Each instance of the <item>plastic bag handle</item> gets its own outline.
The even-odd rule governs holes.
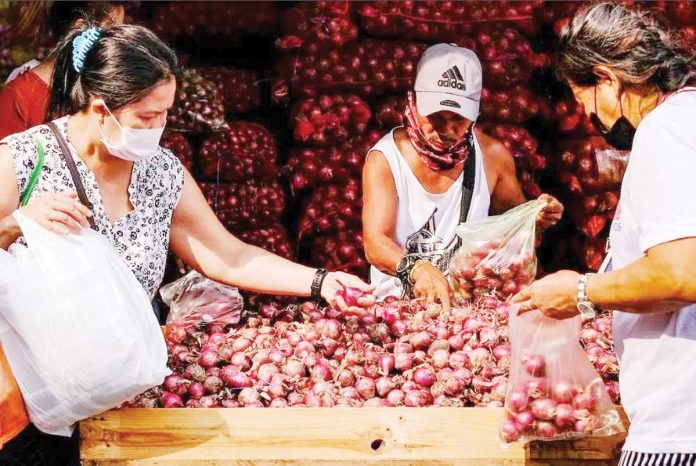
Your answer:
[[[28,203],[35,188],[44,165],[45,159],[45,149],[42,143],[38,137],[34,136],[34,140],[36,145],[38,157],[37,163],[31,174],[26,188],[22,194],[20,200],[20,206],[26,206]]]

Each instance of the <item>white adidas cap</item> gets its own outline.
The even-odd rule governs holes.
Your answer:
[[[471,121],[476,121],[479,115],[482,84],[482,69],[479,59],[472,50],[451,44],[440,43],[430,47],[425,50],[418,65],[414,89],[416,93],[416,103],[418,111],[424,117],[439,111],[448,110],[456,113]]]

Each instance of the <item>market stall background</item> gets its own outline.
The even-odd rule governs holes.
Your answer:
[[[619,199],[620,173],[602,151],[607,148],[564,86],[552,74],[557,33],[583,2],[147,2],[126,4],[130,20],[148,26],[176,49],[186,69],[163,141],[193,173],[212,208],[226,227],[244,240],[309,265],[348,271],[367,278],[368,265],[363,254],[361,227],[361,170],[368,149],[384,134],[401,123],[406,90],[412,88],[419,56],[430,43],[449,42],[475,49],[484,67],[482,114],[477,125],[500,140],[512,151],[524,193],[531,199],[546,191],[560,198],[568,213],[558,226],[545,233],[538,251],[540,275],[560,269],[597,270],[603,260],[608,229]],[[587,352],[618,402],[618,367],[611,351],[611,320],[604,317],[584,327],[582,339]],[[28,58],[45,54],[47,49],[15,33],[11,5],[0,25],[0,79]],[[692,48],[696,43],[696,4],[688,1],[669,2],[631,2],[635,7],[658,10]],[[469,393],[462,403],[484,405],[501,398],[492,385]],[[266,309],[264,303],[290,304],[292,299],[246,295],[248,309]],[[167,282],[180,278],[182,271],[172,257]],[[495,335],[495,346],[507,345],[504,335]],[[485,338],[477,328],[473,333],[479,341]],[[348,338],[357,332],[340,333]]]

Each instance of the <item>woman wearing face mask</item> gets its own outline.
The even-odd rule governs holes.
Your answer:
[[[363,172],[364,205],[363,210],[363,233],[367,259],[372,264],[371,281],[380,297],[389,295],[422,297],[432,302],[439,302],[447,309],[450,305],[450,289],[445,275],[451,258],[458,245],[455,231],[460,222],[488,217],[489,213],[502,213],[526,201],[516,176],[513,158],[502,144],[475,128],[482,86],[482,72],[479,60],[471,50],[448,44],[438,44],[427,49],[419,63],[414,93],[409,94],[405,127],[396,128],[382,138],[369,152]],[[548,202],[538,221],[540,229],[553,225],[561,218],[562,206],[551,196],[543,195]]]
[[[523,312],[536,309],[551,317],[568,318],[598,307],[621,310],[614,312],[615,344],[621,365],[620,391],[631,424],[620,465],[692,465],[696,463],[696,406],[693,389],[696,373],[696,292],[696,140],[696,60],[692,52],[682,49],[674,38],[647,13],[631,10],[620,4],[602,3],[579,12],[561,36],[558,73],[570,86],[576,98],[610,143],[619,148],[632,148],[630,159],[623,181],[620,201],[610,234],[612,272],[584,276],[568,271],[559,272],[534,283],[516,297]]]
[[[358,308],[348,308],[337,293],[345,284],[371,293],[371,287],[352,275],[309,268],[286,260],[261,249],[244,243],[228,232],[218,220],[191,176],[172,153],[160,147],[159,140],[175,97],[177,65],[175,54],[151,32],[142,27],[124,25],[73,31],[62,41],[57,52],[50,107],[54,114],[67,116],[3,139],[0,150],[0,248],[21,247],[23,235],[11,215],[20,205],[20,195],[27,188],[38,161],[36,137],[43,142],[46,155],[29,203],[19,211],[44,227],[58,234],[78,233],[91,225],[108,239],[151,297],[157,292],[164,272],[166,255],[169,248],[192,267],[214,280],[257,292],[322,298],[346,311],[359,312]],[[371,296],[361,298],[361,305],[371,305]],[[84,196],[78,195],[82,184]]]

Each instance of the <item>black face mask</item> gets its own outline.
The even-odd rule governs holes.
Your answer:
[[[632,144],[636,129],[623,114],[621,100],[619,97],[621,116],[609,129],[602,123],[597,115],[596,85],[595,87],[595,111],[590,116],[590,120],[595,128],[602,134],[606,141],[617,149],[622,150],[631,150]]]

